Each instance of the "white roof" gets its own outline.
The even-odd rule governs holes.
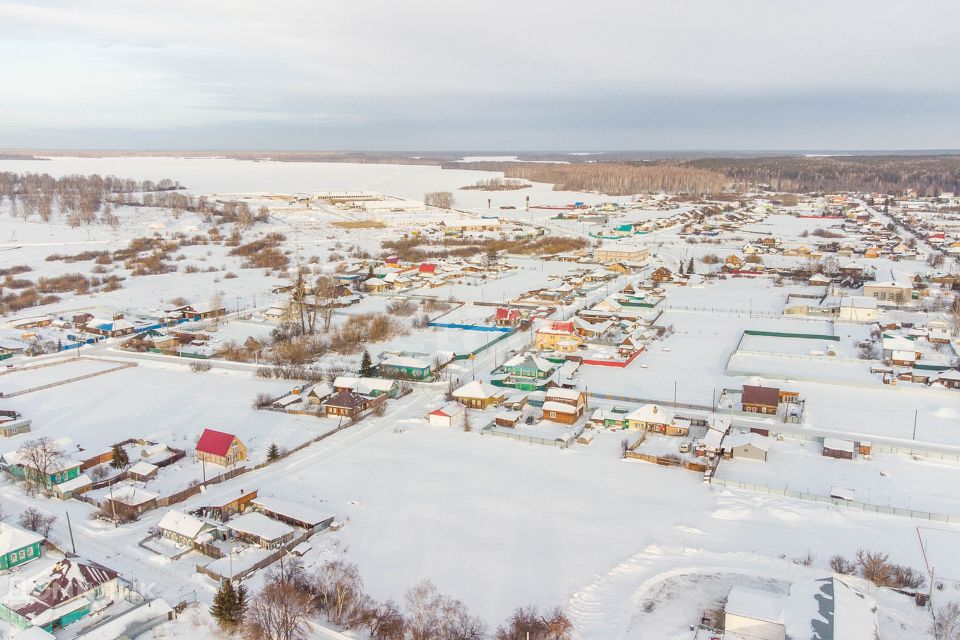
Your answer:
[[[558,387],[547,389],[545,396],[546,400],[561,399],[575,401],[579,401],[583,392],[573,389],[569,389]]]
[[[430,368],[431,364],[424,360],[412,357],[398,356],[392,356],[381,362],[384,365],[400,367],[421,368]]]
[[[147,475],[159,468],[158,466],[142,460],[129,467],[128,471],[138,475]]]
[[[303,505],[299,503],[271,497],[259,497],[259,496],[251,502],[251,505],[310,525],[315,526],[324,521],[333,518],[332,514],[319,511],[309,506]]]
[[[496,387],[484,383],[478,380],[474,380],[462,386],[453,392],[454,397],[461,397],[473,399],[483,399],[503,395],[503,391]]]
[[[108,499],[112,497],[114,501],[131,506],[135,506],[143,504],[157,498],[158,494],[146,490],[132,484],[121,484],[113,488],[112,493],[107,495]]]
[[[44,537],[34,532],[30,531],[8,524],[4,522],[0,522],[0,553],[4,553],[22,548],[36,542],[42,542]]]
[[[432,414],[438,413],[451,417],[457,416],[465,410],[464,406],[458,402],[452,402],[430,412]]]
[[[626,419],[634,421],[661,424],[668,424],[674,419],[674,413],[671,409],[661,407],[655,404],[648,404],[640,407],[627,414]]]
[[[854,450],[854,444],[852,441],[829,437],[824,438],[823,447],[826,449],[848,452],[852,453]]]
[[[543,404],[542,408],[544,412],[576,413],[577,408],[569,404],[553,401],[548,401]]]
[[[389,392],[395,386],[395,381],[391,379],[368,377],[361,378],[346,376],[338,376],[334,381],[333,386],[337,388],[348,388],[358,393],[366,395],[373,391]]]
[[[213,526],[190,514],[174,510],[169,510],[164,515],[158,524],[159,528],[164,530],[171,531],[179,535],[192,539],[196,538],[203,530],[207,526]]]
[[[93,485],[92,479],[85,473],[83,473],[74,478],[58,484],[53,487],[62,494]]]
[[[960,371],[952,369],[943,371],[938,374],[937,379],[944,380],[960,380]]]
[[[781,613],[783,606],[784,595],[771,592],[737,586],[733,586],[729,593],[725,609],[725,613],[751,619],[774,623],[783,623]]]
[[[260,513],[250,511],[227,522],[228,527],[237,532],[257,537],[269,541],[273,541],[293,533],[293,528],[281,522],[272,519]]]
[[[770,443],[769,438],[756,433],[735,433],[727,436],[723,441],[724,446],[728,449],[748,445],[752,446],[765,452],[769,451]]]

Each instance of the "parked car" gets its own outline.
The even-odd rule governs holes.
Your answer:
[[[534,418],[532,415],[528,415],[525,420],[525,424],[530,425],[534,424]]]
[[[680,443],[679,448],[680,453],[688,453],[691,449],[691,442],[686,440]]]

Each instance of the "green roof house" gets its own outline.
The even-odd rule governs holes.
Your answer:
[[[19,528],[0,521],[0,570],[8,570],[40,557],[44,541],[44,537],[34,532]]]

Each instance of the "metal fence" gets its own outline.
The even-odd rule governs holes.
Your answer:
[[[720,478],[713,476],[710,483],[731,488],[825,504],[830,504],[841,507],[861,510],[866,512],[899,516],[950,524],[960,524],[960,516],[936,513],[926,511],[892,507],[836,498],[809,493],[777,488],[759,484],[748,483]]]

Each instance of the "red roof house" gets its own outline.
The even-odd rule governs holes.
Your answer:
[[[496,309],[495,319],[497,326],[515,326],[520,320],[520,313],[519,309],[513,308],[500,307]]]
[[[432,274],[436,273],[437,266],[436,264],[428,263],[421,263],[419,266],[419,273]]]
[[[195,449],[195,460],[228,466],[247,459],[247,450],[245,446],[235,435],[211,429],[204,429]]]

